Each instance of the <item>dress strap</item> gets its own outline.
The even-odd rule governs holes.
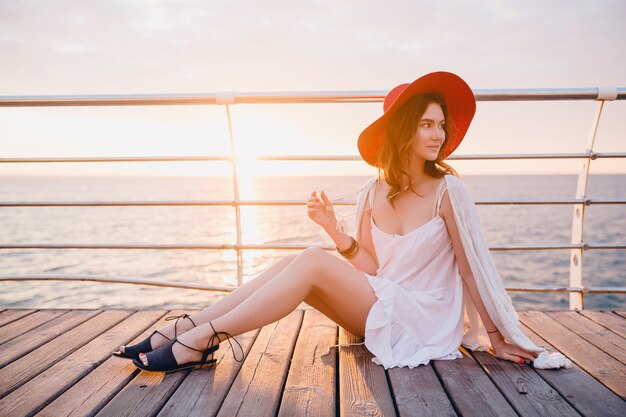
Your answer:
[[[437,216],[439,213],[439,211],[442,199],[445,192],[447,190],[445,177],[439,185],[437,190],[434,209],[433,210],[433,217]]]

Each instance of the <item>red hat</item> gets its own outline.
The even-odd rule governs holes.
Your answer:
[[[383,106],[384,114],[365,129],[358,138],[358,148],[363,159],[372,166],[376,166],[377,157],[384,140],[384,133],[387,125],[399,108],[411,98],[421,93],[436,93],[443,97],[447,105],[448,116],[451,120],[452,124],[444,154],[448,156],[459,146],[468,128],[475,113],[476,101],[473,93],[469,86],[458,76],[452,73],[440,71],[427,74],[410,83],[398,85],[386,95]]]

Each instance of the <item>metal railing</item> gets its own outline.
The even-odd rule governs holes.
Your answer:
[[[242,200],[239,194],[239,179],[230,109],[231,105],[246,103],[268,104],[273,103],[366,103],[383,101],[387,91],[335,92],[247,93],[219,92],[208,94],[167,94],[35,96],[0,96],[0,107],[87,106],[203,105],[212,104],[225,106],[229,132],[230,154],[221,156],[137,157],[25,158],[0,158],[0,163],[81,163],[104,162],[226,161],[231,163],[234,195],[234,200],[207,201],[58,201],[0,202],[0,207],[111,206],[232,206],[235,211],[236,243],[213,245],[167,245],[161,244],[139,245],[39,244],[0,244],[0,249],[127,249],[194,250],[198,249],[235,250],[236,256],[238,285],[242,285],[243,271],[242,251],[265,249],[303,250],[307,245],[242,244],[240,206],[289,206],[304,205],[304,201]],[[590,131],[586,151],[577,153],[501,154],[452,155],[449,160],[575,159],[584,159],[578,178],[576,197],[572,199],[550,199],[476,200],[479,205],[519,204],[523,205],[562,204],[573,205],[572,236],[569,244],[503,245],[489,246],[494,251],[570,249],[570,286],[506,286],[507,291],[540,292],[569,292],[571,309],[584,309],[584,293],[626,293],[626,287],[589,287],[583,285],[582,256],[584,251],[594,249],[626,249],[626,243],[605,245],[585,242],[582,235],[585,207],[594,204],[626,204],[626,198],[602,199],[589,199],[586,192],[590,161],[604,158],[626,158],[626,152],[600,153],[594,151],[596,134],[605,101],[626,99],[626,88],[582,88],[578,89],[516,89],[474,90],[477,101],[536,101],[559,100],[595,100],[599,102]],[[9,275],[0,277],[0,281],[57,280],[109,282],[216,291],[232,291],[233,287],[194,284],[127,278],[113,278],[82,275]],[[313,155],[307,156],[271,155],[254,158],[266,161],[362,161],[358,155]],[[355,201],[334,201],[335,205],[354,205]],[[334,246],[321,246],[327,250],[333,250]]]

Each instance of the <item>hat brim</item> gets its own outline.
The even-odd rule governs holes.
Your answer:
[[[476,110],[476,100],[471,88],[458,76],[449,72],[440,71],[427,74],[419,78],[407,86],[395,100],[383,115],[363,130],[358,139],[358,149],[363,159],[372,166],[377,166],[377,158],[383,143],[387,124],[400,107],[410,99],[416,95],[424,93],[436,93],[443,97],[447,105],[448,117],[452,121],[447,144],[444,151],[445,157],[449,156],[459,145],[464,137],[470,125]]]

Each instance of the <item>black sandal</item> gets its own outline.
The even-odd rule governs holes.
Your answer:
[[[145,353],[148,361],[148,366],[144,365],[139,358],[133,359],[133,364],[140,369],[148,371],[168,373],[191,368],[200,368],[206,365],[211,365],[215,364],[217,360],[213,358],[215,351],[219,349],[220,340],[218,334],[225,334],[233,352],[234,357],[237,362],[242,362],[244,353],[242,347],[236,339],[226,332],[216,332],[211,322],[209,322],[214,332],[208,342],[206,350],[199,350],[189,346],[175,339],[158,349],[152,352]],[[202,353],[202,357],[200,361],[178,364],[171,349],[176,342],[191,350]],[[231,341],[231,338],[238,345],[242,354],[240,359],[236,358]],[[217,344],[211,346],[217,337]],[[210,354],[212,359],[207,359]]]
[[[124,352],[118,351],[112,353],[112,355],[118,357],[126,359],[138,359],[140,353],[144,353],[151,352],[153,349],[150,341],[153,335],[157,333],[165,338],[169,341],[173,340],[156,330],[152,334],[143,340],[131,346],[124,346]],[[196,327],[195,323],[188,314],[184,314],[177,316],[170,316],[164,319],[167,321],[176,320],[175,325],[175,339],[177,336],[177,325],[179,320],[187,318],[191,321],[194,327]]]

